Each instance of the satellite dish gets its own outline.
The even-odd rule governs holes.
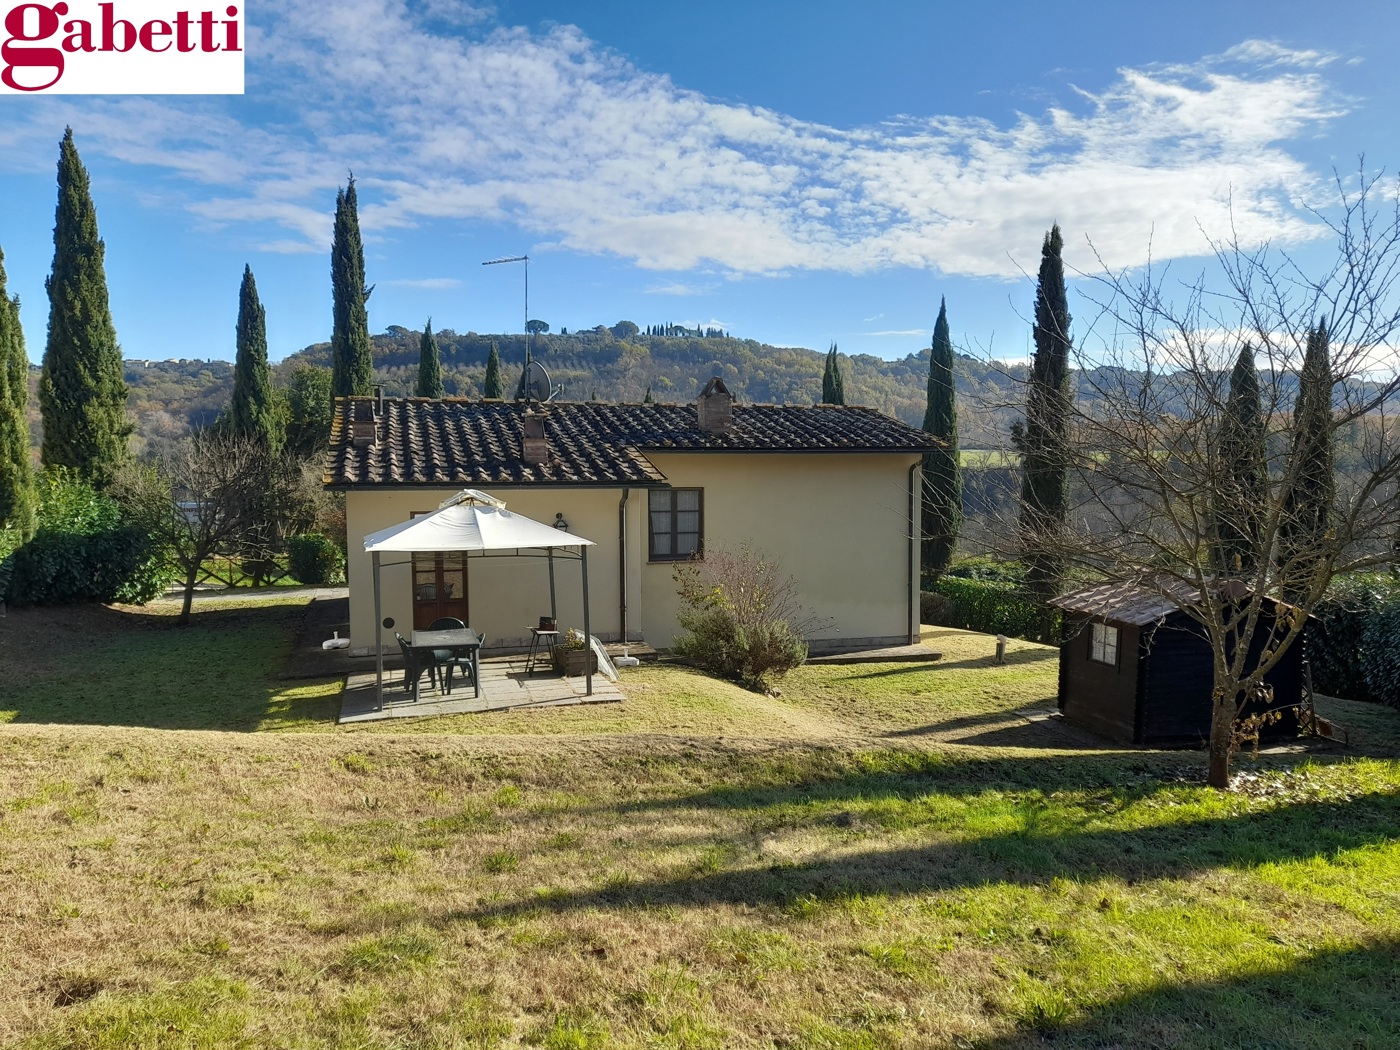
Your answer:
[[[526,399],[544,403],[550,401],[554,394],[549,376],[543,365],[533,359],[526,367],[524,378],[524,390]]]

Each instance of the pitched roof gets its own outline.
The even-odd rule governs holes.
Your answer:
[[[544,407],[544,431],[551,455],[547,463],[532,465],[521,456],[527,404],[512,401],[455,399],[387,398],[373,419],[374,441],[357,445],[352,440],[352,419],[358,404],[361,420],[377,399],[363,397],[337,400],[324,482],[331,487],[391,486],[614,485],[665,485],[667,480],[646,456],[649,451],[740,453],[815,453],[928,452],[939,446],[927,433],[868,408],[848,406],[733,405],[733,426],[724,433],[707,432],[698,427],[696,405],[554,402]]]
[[[1160,581],[1155,590],[1140,584],[1124,582],[1107,582],[1079,589],[1050,600],[1049,604],[1071,613],[1085,614],[1106,620],[1140,626],[1156,623],[1168,616],[1200,601],[1201,592],[1181,579]],[[1237,601],[1247,597],[1253,592],[1239,580],[1219,580],[1209,585],[1211,593]],[[1293,607],[1266,595],[1260,601],[1281,609]]]

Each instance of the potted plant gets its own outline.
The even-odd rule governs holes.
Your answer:
[[[553,648],[553,661],[556,672],[568,676],[577,676],[585,674],[586,670],[597,671],[597,657],[591,650],[583,633],[575,628],[569,628],[565,634],[563,641]]]

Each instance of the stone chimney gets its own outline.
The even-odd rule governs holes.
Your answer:
[[[526,410],[523,419],[522,460],[528,464],[535,465],[544,465],[549,461],[550,455],[549,443],[544,430],[545,414]]]
[[[367,447],[375,443],[377,427],[375,403],[367,399],[353,399],[351,403],[350,433],[352,446],[356,448]]]
[[[698,427],[708,433],[725,433],[733,429],[733,398],[723,380],[716,376],[709,381],[700,394],[696,404]]]

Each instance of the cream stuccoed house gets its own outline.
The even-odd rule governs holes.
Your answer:
[[[351,652],[368,654],[375,640],[372,570],[362,537],[434,510],[462,489],[477,489],[505,502],[507,509],[594,541],[588,557],[591,632],[606,641],[627,639],[666,649],[679,631],[676,565],[715,549],[749,548],[776,559],[797,584],[801,604],[825,625],[809,642],[814,652],[917,642],[920,461],[936,442],[923,431],[863,407],[736,404],[722,381],[715,378],[690,405],[360,397],[337,400],[324,484],[346,493]],[[466,556],[458,552],[421,552],[381,569],[382,612],[401,629],[421,628],[446,615],[462,619],[489,639],[487,649],[523,647],[540,616],[551,611],[546,559]],[[577,571],[554,573],[559,627],[583,626],[582,587]]]

